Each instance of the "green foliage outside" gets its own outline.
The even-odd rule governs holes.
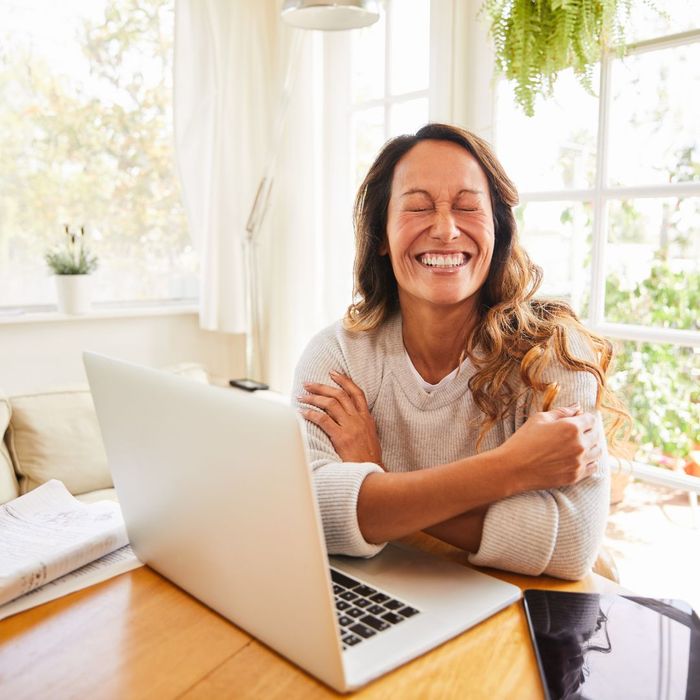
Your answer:
[[[634,420],[633,437],[638,447],[638,459],[667,466],[675,466],[669,457],[685,460],[700,441],[700,354],[694,348],[647,342],[626,342],[619,344],[611,386],[624,400]],[[700,273],[673,272],[666,260],[657,260],[649,277],[630,290],[623,290],[617,275],[608,276],[606,287],[606,317],[610,322],[631,323],[652,327],[671,327],[688,330],[700,330]]]

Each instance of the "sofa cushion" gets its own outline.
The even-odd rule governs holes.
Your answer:
[[[8,434],[10,451],[19,480],[20,492],[23,494],[51,479],[59,479],[73,495],[112,487],[112,482],[91,395],[89,389],[80,387],[70,390],[54,390],[10,397],[12,417]]]
[[[9,452],[4,440],[11,416],[11,407],[8,399],[0,393],[0,504],[4,503],[11,500],[19,495],[19,488],[15,475]]]
[[[76,495],[113,487],[92,398],[87,384],[69,389],[55,389],[10,397],[11,418],[7,436],[7,441],[16,474],[19,478],[19,493],[24,494],[52,478],[62,481],[71,494]],[[181,363],[164,370],[204,383],[208,381],[207,373],[202,366],[194,363]]]

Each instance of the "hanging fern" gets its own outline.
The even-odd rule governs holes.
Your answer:
[[[593,68],[600,59],[603,48],[622,47],[624,43],[624,20],[629,15],[631,0],[486,0],[481,10],[490,20],[490,30],[495,46],[497,68],[510,80],[514,81],[516,100],[528,116],[534,116],[534,100],[538,94],[550,96],[559,71],[571,67],[585,89],[592,93]]]

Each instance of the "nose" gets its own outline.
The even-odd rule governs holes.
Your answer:
[[[437,210],[436,217],[430,232],[430,237],[445,242],[451,241],[458,237],[460,233],[450,210]]]

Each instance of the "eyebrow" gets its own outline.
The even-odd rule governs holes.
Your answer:
[[[414,194],[423,194],[431,197],[430,193],[423,189],[417,188],[413,188],[406,191],[401,194],[402,197],[407,196]],[[478,195],[483,194],[483,191],[478,189],[464,188],[458,192],[456,196],[459,196],[465,193]]]

